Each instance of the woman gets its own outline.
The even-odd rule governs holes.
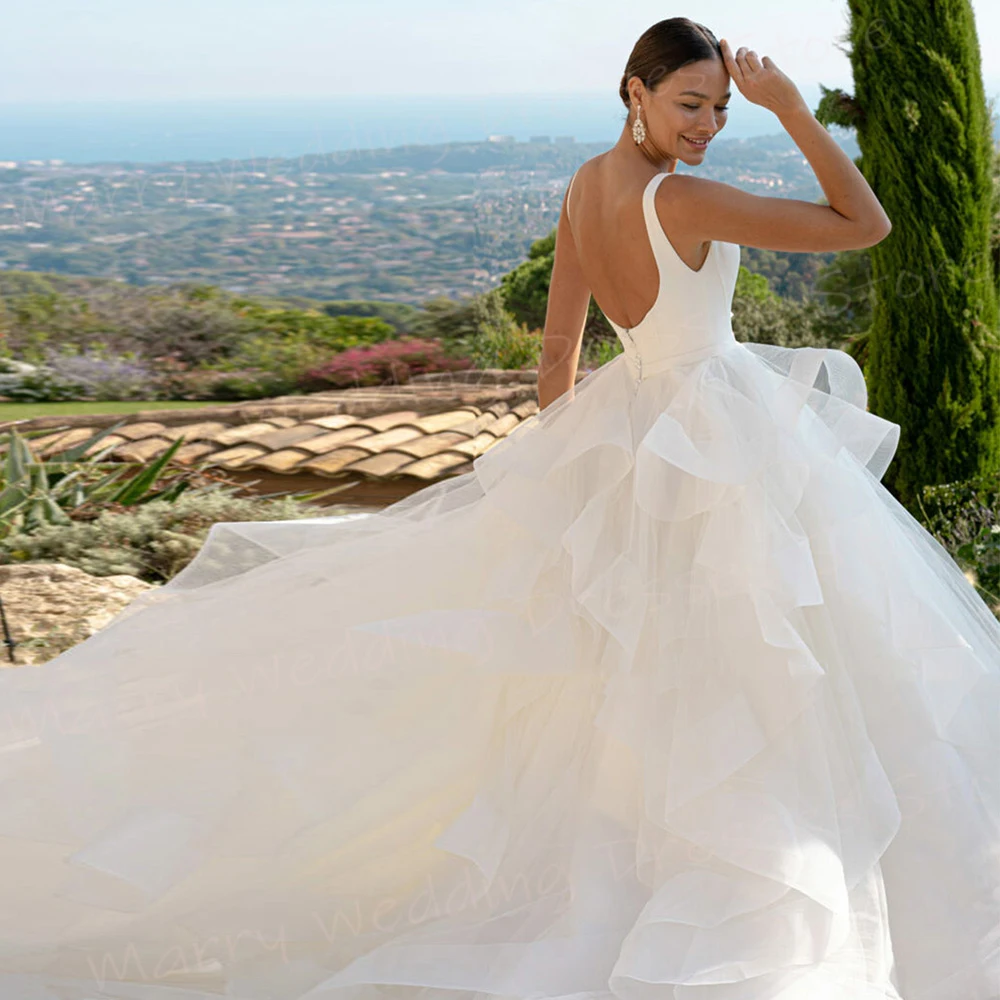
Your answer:
[[[741,243],[791,251],[869,246],[887,235],[890,223],[860,174],[809,114],[793,84],[765,57],[719,44],[705,27],[677,17],[655,24],[636,44],[621,83],[629,114],[621,141],[578,171],[559,223],[540,384],[541,413],[476,459],[473,472],[434,485],[364,520],[216,524],[197,558],[166,586],[141,596],[103,630],[39,669],[8,670],[0,679],[5,726],[0,744],[0,997],[23,998],[350,1000],[541,1000],[996,1000],[998,993],[1000,626],[946,553],[879,483],[898,443],[899,426],[868,412],[860,369],[841,351],[737,343],[729,321]],[[813,166],[831,205],[755,197],[674,169],[699,163],[723,123],[731,80],[747,98],[773,110]],[[625,352],[573,386],[581,330],[591,293],[619,332]]]

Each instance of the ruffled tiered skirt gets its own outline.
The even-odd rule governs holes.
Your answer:
[[[143,594],[103,630],[48,664],[0,672],[0,999],[5,1000],[693,1000],[996,1000],[1000,995],[1000,625],[943,549],[879,483],[898,443],[898,426],[867,411],[862,373],[846,353],[730,342],[636,380],[625,355],[598,369],[476,460],[473,472],[436,484],[368,518],[215,525],[197,558],[166,586]]]

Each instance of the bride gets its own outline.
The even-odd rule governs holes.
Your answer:
[[[414,1000],[998,1000],[1000,977],[1000,626],[951,558],[879,482],[897,447],[900,426],[869,412],[860,368],[841,350],[737,343],[730,322],[741,244],[786,251],[849,249],[885,239],[891,225],[871,190],[771,59],[728,45],[688,18],[667,18],[643,33],[629,58],[619,93],[630,111],[620,141],[577,171],[562,207],[545,331],[539,414],[475,459],[473,472],[439,482],[366,518],[215,524],[196,558],[165,586],[142,594],[104,629],[45,665],[0,674],[0,997],[4,1000]],[[699,164],[724,123],[731,86],[775,113],[813,168],[830,205],[755,196],[675,168]],[[624,352],[574,385],[581,333],[591,294],[617,331]]]

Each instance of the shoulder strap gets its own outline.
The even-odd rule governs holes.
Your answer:
[[[577,171],[574,171],[568,186],[566,198],[566,210],[567,220],[570,221],[569,204],[573,183],[575,179]]]

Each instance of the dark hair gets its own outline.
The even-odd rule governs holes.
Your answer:
[[[626,83],[633,76],[638,76],[646,87],[652,90],[666,77],[689,63],[715,58],[722,60],[721,48],[715,35],[706,27],[685,17],[674,17],[657,22],[645,31],[634,45],[621,80],[619,93],[627,109],[632,109]]]

